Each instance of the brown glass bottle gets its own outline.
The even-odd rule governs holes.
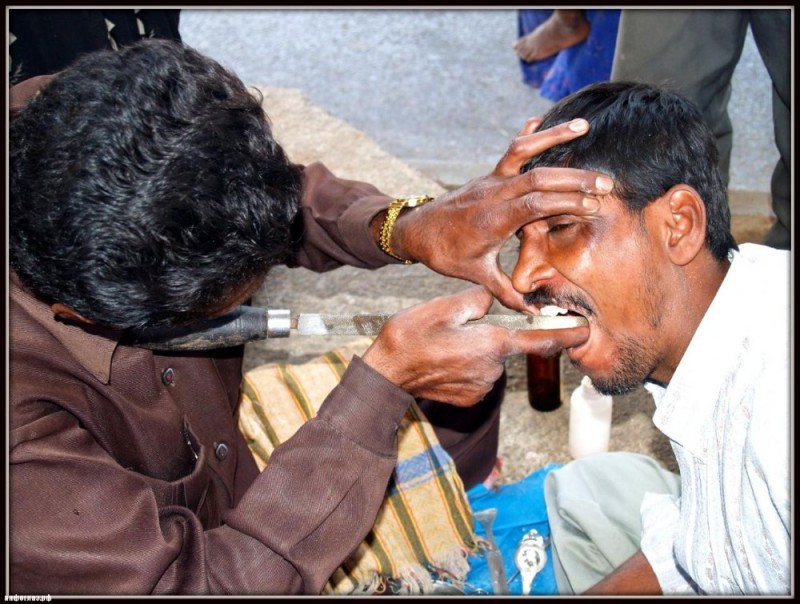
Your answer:
[[[560,367],[560,353],[547,358],[532,354],[527,354],[527,376],[528,398],[530,406],[537,411],[552,411],[561,407],[562,401]]]

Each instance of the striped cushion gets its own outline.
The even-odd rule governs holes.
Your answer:
[[[462,583],[469,570],[467,555],[476,549],[471,508],[453,461],[439,443],[432,428],[417,405],[412,403],[402,422],[398,435],[398,462],[389,483],[387,494],[372,530],[350,558],[334,573],[323,592],[327,594],[428,593],[432,591],[433,579],[444,576],[457,584]],[[313,417],[329,392],[337,385],[354,354],[362,354],[371,342],[370,338],[360,340],[299,365],[278,363],[263,365],[245,373],[240,409],[239,424],[261,471],[268,464],[271,452],[294,433],[304,422]]]

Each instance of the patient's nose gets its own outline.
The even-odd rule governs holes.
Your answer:
[[[519,255],[511,276],[512,285],[519,292],[524,294],[535,290],[555,276],[556,270],[547,262],[545,254],[534,244],[523,242],[521,246]]]

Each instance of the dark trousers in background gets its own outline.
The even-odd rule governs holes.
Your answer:
[[[791,77],[790,68],[792,56],[791,31],[792,12],[787,9],[739,10],[718,9],[704,10],[645,9],[637,10],[623,9],[621,17],[611,77],[613,81],[633,80],[668,87],[694,101],[700,108],[717,139],[723,176],[728,182],[733,135],[733,129],[727,108],[731,93],[731,81],[734,70],[740,58],[749,26],[772,83],[774,137],[780,157],[773,172],[771,183],[772,204],[777,220],[763,243],[782,249],[790,249],[791,241]]]

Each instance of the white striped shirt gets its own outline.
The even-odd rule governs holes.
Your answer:
[[[790,253],[752,244],[743,244],[739,253],[734,252],[731,266],[667,388],[646,384],[657,404],[653,423],[670,438],[679,466],[681,478],[681,497],[649,494],[642,503],[642,550],[656,573],[664,593],[747,594],[788,594],[791,586],[790,553],[791,434],[790,375]]]

